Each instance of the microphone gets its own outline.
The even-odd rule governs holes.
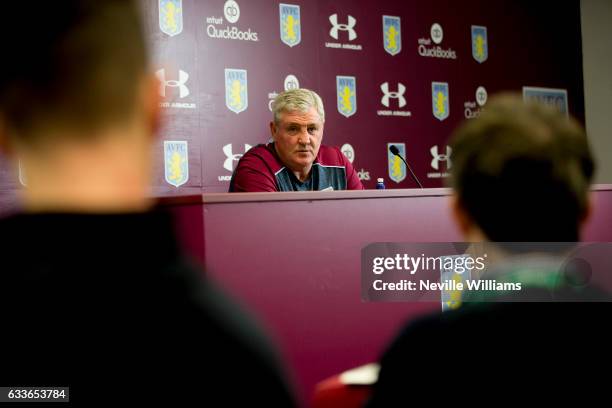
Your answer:
[[[411,167],[400,153],[398,149],[395,145],[390,145],[389,149],[392,154],[400,158],[406,165],[413,179],[421,189],[425,188],[423,186],[414,173]]]

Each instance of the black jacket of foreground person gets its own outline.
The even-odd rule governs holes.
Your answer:
[[[87,406],[98,402],[171,402],[191,400],[199,406],[251,406],[258,403],[271,407],[293,406],[293,402],[276,365],[275,358],[257,329],[219,293],[203,280],[202,272],[183,257],[177,247],[170,217],[160,212],[110,215],[44,214],[17,215],[0,221],[0,241],[3,257],[0,273],[0,294],[2,330],[2,356],[0,364],[0,383],[4,386],[70,386],[70,403]]]

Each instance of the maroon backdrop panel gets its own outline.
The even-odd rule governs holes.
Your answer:
[[[545,87],[567,90],[570,111],[583,120],[584,108],[579,1],[478,0],[425,2],[414,0],[389,0],[382,2],[363,0],[288,0],[282,3],[299,7],[299,15],[294,11],[290,25],[279,7],[280,1],[267,0],[142,0],[153,68],[162,81],[163,104],[166,120],[155,150],[156,164],[153,193],[160,196],[227,191],[232,170],[245,149],[269,139],[270,100],[287,86],[300,86],[316,90],[324,99],[327,115],[324,143],[337,146],[352,145],[354,164],[368,188],[373,188],[377,177],[386,178],[388,188],[413,188],[414,184],[404,170],[391,178],[388,168],[387,143],[405,143],[407,157],[425,187],[441,187],[451,165],[446,154],[448,137],[459,122],[483,109],[476,102],[476,90],[483,86],[489,95],[508,90],[520,92],[524,86]],[[439,120],[433,115],[432,82],[448,83],[448,103],[443,112],[447,119]],[[20,188],[14,165],[0,157],[0,192]],[[472,26],[481,26],[487,29],[486,58],[475,59],[472,52]],[[350,107],[341,113],[336,80],[339,75],[355,78],[354,86],[348,90]],[[164,161],[164,141],[187,142],[186,154],[169,163]],[[390,31],[383,31],[383,15],[399,18],[392,45],[384,42]],[[243,82],[226,81],[226,69],[242,70]],[[379,115],[383,111],[393,115]]]
[[[204,247],[200,238],[192,248],[202,248],[197,257],[205,259],[209,275],[245,303],[246,307],[259,317],[277,342],[303,397],[310,396],[316,383],[327,377],[349,368],[376,360],[403,322],[428,312],[439,310],[440,304],[412,303],[376,304],[362,302],[360,293],[360,250],[372,242],[445,242],[462,241],[449,215],[447,189],[432,189],[423,191],[403,190],[372,192],[233,194],[204,194]],[[593,193],[595,205],[592,219],[585,230],[584,241],[612,241],[612,186],[599,186]],[[202,231],[202,225],[182,222],[183,234],[188,241]],[[175,210],[193,212],[193,204]]]
[[[373,188],[377,177],[385,177],[389,188],[413,188],[413,183],[404,171],[394,183],[388,171],[387,143],[405,143],[407,156],[425,187],[440,187],[450,165],[445,154],[449,135],[458,123],[482,109],[476,102],[476,90],[483,86],[489,95],[508,90],[520,92],[523,86],[549,87],[568,90],[569,110],[583,120],[584,113],[579,2],[575,0],[562,3],[505,0],[493,2],[484,0],[422,2],[401,0],[374,2],[367,0],[289,0],[283,3],[299,7],[299,13],[293,16],[292,35],[288,40],[285,20],[276,1],[181,0],[181,13],[172,14],[177,19],[182,19],[183,31],[177,35],[167,35],[161,31],[166,23],[165,2],[145,1],[149,36],[152,40],[155,69],[165,69],[165,81],[178,81],[181,71],[189,75],[182,88],[171,82],[165,87],[167,103],[179,102],[178,108],[167,107],[168,120],[161,139],[187,141],[189,145],[189,180],[178,188],[200,187],[207,191],[226,191],[232,169],[248,147],[268,141],[269,102],[275,94],[284,90],[287,76],[294,76],[299,86],[314,89],[323,97],[326,107],[325,143],[338,146],[350,144],[354,152],[354,163],[368,188]],[[432,82],[448,83],[447,119],[439,120],[433,115]],[[342,113],[338,106],[337,76],[355,78],[350,109]],[[477,61],[472,52],[472,26],[487,27],[486,61]],[[400,22],[394,50],[386,51],[382,16],[398,17]],[[234,89],[226,84],[225,69],[243,70],[246,80]],[[158,152],[157,192],[177,190],[164,182],[161,145]],[[228,98],[235,89],[243,90],[238,106],[228,106]],[[455,59],[421,56],[438,48]],[[396,112],[404,116],[380,116],[381,111]],[[437,24],[439,36],[434,36],[431,29]],[[189,89],[189,94],[181,96],[181,89]],[[554,18],[549,9],[552,5],[555,9]]]

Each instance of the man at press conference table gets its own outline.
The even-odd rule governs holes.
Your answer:
[[[325,116],[323,103],[319,95],[308,89],[295,89],[281,93],[274,101],[272,107],[274,117],[270,124],[272,143],[258,145],[249,150],[240,160],[233,174],[229,191],[234,192],[316,191],[347,190],[364,190],[363,186],[350,162],[338,148],[322,145]]]

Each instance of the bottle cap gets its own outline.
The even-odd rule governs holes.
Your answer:
[[[384,178],[378,178],[377,181],[377,183],[384,183]]]

